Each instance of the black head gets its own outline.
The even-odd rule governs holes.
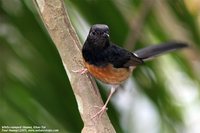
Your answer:
[[[90,29],[87,39],[87,41],[90,43],[88,44],[94,45],[90,47],[95,47],[102,48],[107,45],[109,44],[109,27],[107,25],[101,24],[96,24],[94,25],[90,28]]]

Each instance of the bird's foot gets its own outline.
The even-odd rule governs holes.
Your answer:
[[[102,106],[104,107],[95,106],[95,108],[100,108],[100,110],[90,119],[93,119],[97,117],[99,117],[99,118],[103,116],[101,115],[105,114],[103,113],[109,109],[105,106],[107,105]]]
[[[72,72],[81,74],[82,75],[86,73],[87,73],[88,69],[86,68],[82,68],[84,69],[76,70],[72,70]]]

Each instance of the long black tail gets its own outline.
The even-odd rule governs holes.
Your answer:
[[[149,60],[159,55],[169,52],[174,51],[174,50],[184,48],[188,46],[187,44],[179,42],[166,42],[168,43],[163,43],[159,45],[155,45],[151,46],[135,51],[134,54],[138,57],[144,60],[145,62],[145,60]]]

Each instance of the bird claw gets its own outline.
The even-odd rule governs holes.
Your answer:
[[[106,110],[108,109],[107,106],[108,103],[111,97],[116,90],[116,87],[113,86],[111,89],[111,90],[107,99],[103,107],[94,106],[97,108],[101,108],[100,111],[97,112],[92,118],[92,119],[98,116],[99,117],[101,117]]]
[[[103,113],[109,109],[105,106],[101,107],[97,106],[93,106],[96,108],[100,108],[100,110],[90,119],[93,119],[97,117],[102,117],[102,115],[105,114]]]
[[[85,74],[88,70],[87,68],[82,68],[84,69],[76,70],[72,70],[72,72],[81,74],[81,75]]]
[[[102,109],[103,107],[98,106],[94,106],[94,108]],[[107,110],[108,110],[107,106],[106,109]]]

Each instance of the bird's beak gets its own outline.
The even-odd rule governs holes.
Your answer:
[[[109,38],[109,34],[108,33],[104,33],[103,35],[108,38]]]

